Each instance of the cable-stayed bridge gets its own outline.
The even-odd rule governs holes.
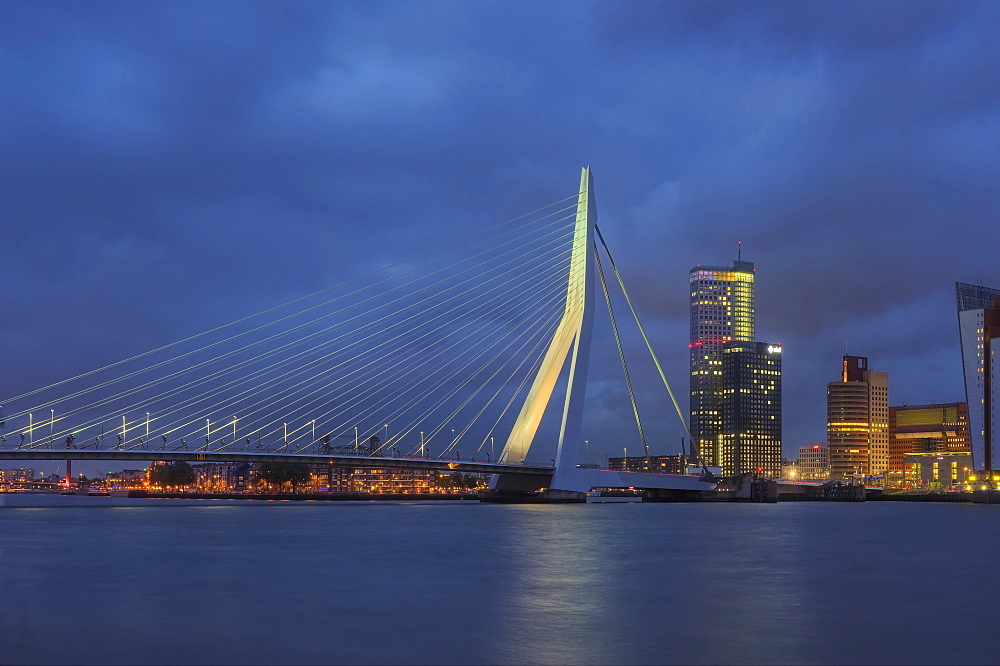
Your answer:
[[[649,453],[618,330],[599,246],[629,307],[682,424],[683,416],[597,226],[592,175],[585,167],[578,192],[528,213],[365,275],[149,351],[4,400],[0,415],[0,460],[174,460],[256,462],[293,460],[350,467],[445,469],[493,474],[497,492],[547,490],[580,493],[595,487],[704,490],[715,486],[707,477],[617,472],[580,468],[580,444],[596,295],[599,291],[607,304],[641,445]],[[553,456],[539,464],[528,459],[534,444]]]

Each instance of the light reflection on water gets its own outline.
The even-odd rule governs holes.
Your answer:
[[[746,505],[740,504],[633,504],[526,506],[459,504],[216,503],[179,507],[153,501],[152,506],[0,509],[0,663],[996,663],[995,613],[988,612],[1000,590],[994,570],[1000,539],[996,506],[903,503]],[[53,498],[65,506],[78,498]]]

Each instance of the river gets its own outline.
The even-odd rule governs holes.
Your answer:
[[[1000,505],[869,502],[865,503],[494,505],[473,503],[198,502],[38,496],[35,508],[0,507],[0,663],[216,664],[359,663],[465,664],[659,663],[864,664],[996,663],[1000,661],[998,559],[1000,551]]]

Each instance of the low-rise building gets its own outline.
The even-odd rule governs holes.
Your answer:
[[[121,472],[109,473],[106,477],[105,481],[108,489],[139,489],[146,486],[148,481],[148,469],[140,470],[122,470]]]
[[[0,469],[0,484],[25,483],[35,480],[35,470],[26,468],[14,468],[12,469]]]
[[[668,474],[684,474],[685,457],[680,455],[664,455],[662,456],[644,456],[612,457],[608,458],[608,470],[615,471],[638,472]]]
[[[829,450],[825,443],[816,443],[810,445],[799,447],[798,470],[799,478],[805,480],[816,480],[829,478],[830,473]]]
[[[928,452],[926,453],[911,453],[903,456],[903,487],[916,488],[945,489],[951,487],[964,487],[976,480],[976,472],[972,463],[972,456],[970,452]]]
[[[247,463],[207,463],[194,466],[195,478],[195,487],[200,492],[218,493],[229,492],[243,492],[249,489],[251,478],[251,465]]]
[[[376,493],[398,493],[407,494],[437,492],[436,483],[438,475],[437,470],[421,470],[386,468],[364,468],[356,469],[324,464],[312,464],[310,468],[309,481],[303,489],[310,492],[353,492]]]
[[[801,475],[797,461],[793,461],[782,458],[781,463],[781,478],[784,480],[788,480],[793,481],[801,479]]]
[[[380,493],[397,493],[408,494],[438,492],[437,481],[439,472],[435,470],[393,469],[379,468],[362,468],[364,469],[345,470],[349,473],[340,477],[340,487],[335,490],[355,492]]]

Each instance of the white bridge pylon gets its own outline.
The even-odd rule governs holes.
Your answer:
[[[577,467],[583,411],[587,383],[593,325],[594,292],[596,288],[594,264],[594,234],[597,218],[592,174],[589,167],[583,167],[581,175],[569,268],[566,300],[563,316],[556,330],[503,450],[499,463],[522,464],[526,458],[559,378],[568,362],[567,383],[552,480],[548,489],[557,491],[586,492],[595,487],[700,490],[713,489],[715,485],[691,476],[620,472],[601,470],[581,469]],[[502,486],[503,481],[495,475],[492,485],[495,489]]]
[[[576,467],[578,443],[582,420],[582,409],[585,396],[593,324],[594,270],[591,258],[593,244],[594,226],[597,216],[593,198],[593,182],[589,167],[582,169],[570,258],[567,296],[563,316],[554,334],[499,460],[509,464],[523,463],[531,446],[558,379],[568,360],[569,368],[566,394],[555,461],[556,473],[563,469]]]

